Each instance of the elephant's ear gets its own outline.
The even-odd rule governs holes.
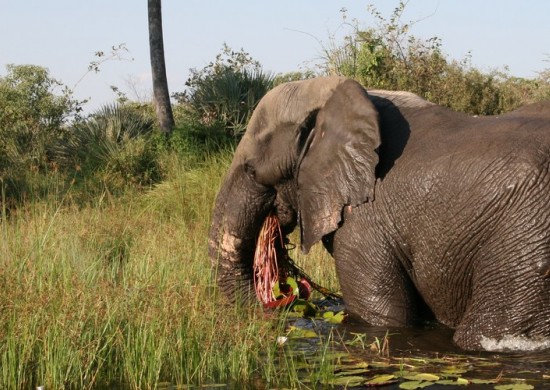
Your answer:
[[[298,186],[301,232],[302,232],[302,251],[307,253],[313,244],[320,240],[323,236],[337,229],[342,217],[343,207],[348,206],[356,206],[374,198],[375,168],[378,162],[378,155],[376,150],[380,144],[380,137],[377,111],[364,90],[359,84],[351,80],[347,80],[338,86],[318,113],[314,129],[310,136],[310,141],[303,153],[298,172]]]

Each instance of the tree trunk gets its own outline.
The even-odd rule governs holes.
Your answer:
[[[153,87],[155,108],[162,132],[168,135],[172,132],[174,125],[174,121],[167,82],[165,61],[164,54],[162,26],[161,0],[148,0],[148,15],[149,35],[150,53]]]

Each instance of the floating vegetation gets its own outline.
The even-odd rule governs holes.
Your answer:
[[[391,338],[396,334],[386,333],[383,337],[347,331],[345,325],[335,325],[325,320],[334,316],[334,312],[327,312],[308,319],[288,317],[284,343],[278,345],[285,360],[294,362],[292,366],[296,373],[296,381],[292,385],[304,384],[303,388],[334,388],[338,389],[391,387],[397,389],[421,389],[429,386],[452,388],[472,388],[506,390],[519,390],[539,388],[546,384],[549,378],[546,372],[550,360],[537,362],[541,367],[521,372],[523,380],[517,379],[514,372],[502,357],[496,360],[486,353],[475,356],[456,354],[428,354],[410,351],[390,351]],[[281,365],[281,361],[276,361],[274,365]]]

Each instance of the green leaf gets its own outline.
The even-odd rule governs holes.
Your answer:
[[[391,364],[387,362],[380,361],[378,362],[374,361],[370,363],[370,366],[374,368],[386,368],[391,366]]]
[[[353,368],[353,369],[358,368],[367,368],[369,367],[369,363],[361,360],[353,359],[348,356],[341,358],[341,363],[345,365],[348,369]]]
[[[497,383],[497,380],[495,379],[470,379],[469,381],[473,384],[493,384]]]
[[[317,307],[312,303],[302,299],[298,299],[300,300],[296,300],[292,307],[292,311],[295,312],[299,313],[304,316],[308,317],[312,317],[316,315],[318,311]]]
[[[366,368],[349,368],[341,367],[341,371],[334,375],[338,376],[336,377],[342,376],[346,376],[364,374],[370,372],[370,370]],[[340,366],[339,368],[336,369],[340,369]]]
[[[468,380],[464,378],[457,378],[456,383],[458,385],[467,385],[469,384],[469,380]]]
[[[468,385],[470,382],[466,379],[462,378],[458,378],[455,380],[440,380],[435,382],[436,384],[443,385],[456,385],[454,386]]]
[[[365,378],[360,376],[344,376],[342,377],[337,377],[330,380],[329,380],[327,384],[334,386],[343,386],[347,388],[352,387],[362,386],[365,381]]]
[[[366,382],[364,383],[368,386],[372,386],[383,385],[393,383],[397,381],[396,377],[393,375],[390,374],[386,375],[379,375],[372,378]]]
[[[508,384],[500,385],[494,387],[495,390],[529,390],[534,389],[534,386],[528,384],[522,383],[516,383],[512,384]]]
[[[294,296],[298,296],[299,292],[298,285],[295,279],[291,277],[287,277],[285,282],[278,281],[273,284],[272,291],[273,299],[277,300],[283,297],[294,295]],[[282,285],[286,288],[281,289]]]
[[[410,390],[414,389],[418,389],[426,387],[433,385],[433,383],[432,382],[422,381],[407,381],[409,382],[404,382],[399,385],[399,388],[402,389]]]
[[[313,331],[308,329],[304,329],[293,326],[291,326],[288,335],[289,338],[316,338],[319,336]]]
[[[287,277],[286,280],[286,284],[288,284],[292,289],[292,294],[297,296],[299,293],[298,285],[297,281],[293,278],[291,277]]]
[[[454,366],[450,366],[441,370],[441,373],[445,375],[457,375],[465,373],[469,370],[465,369],[467,368]]]
[[[338,324],[342,323],[345,319],[345,314],[343,311],[336,313],[331,312],[327,312],[323,314],[323,318],[328,322],[331,323]]]
[[[410,375],[404,376],[405,379],[415,381],[427,381],[432,382],[437,381],[441,378],[440,377],[436,375],[427,373],[418,373],[420,374]]]

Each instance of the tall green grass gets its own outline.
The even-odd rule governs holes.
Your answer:
[[[223,174],[229,165],[231,152],[208,155],[203,158],[183,158],[167,153],[164,162],[168,179],[146,193],[129,193],[117,199],[105,194],[82,206],[73,205],[69,195],[52,192],[47,199],[29,202],[1,221],[0,264],[0,387],[8,389],[28,388],[43,385],[47,388],[93,388],[115,384],[131,388],[154,388],[165,381],[178,385],[216,383],[250,384],[254,380],[285,382],[285,373],[270,366],[269,357],[276,345],[277,326],[257,308],[243,308],[228,306],[214,284],[207,255],[207,237],[213,200]]]
[[[276,337],[285,331],[259,309],[229,306],[219,294],[212,277],[207,251],[207,237],[214,198],[222,178],[230,163],[232,150],[213,153],[190,153],[185,157],[169,152],[164,153],[161,163],[167,179],[147,192],[130,192],[120,197],[113,197],[107,192],[84,203],[71,201],[72,194],[53,186],[47,197],[28,202],[1,220],[0,265],[0,387],[8,389],[29,388],[42,385],[48,388],[93,388],[115,384],[129,388],[154,388],[165,381],[177,385],[217,383],[229,383],[247,386],[256,381],[282,384],[292,382],[295,373],[274,366],[274,357],[277,352]],[[311,264],[307,269],[330,269],[330,264]],[[326,273],[313,276],[329,279]],[[322,262],[331,261],[321,255]]]

